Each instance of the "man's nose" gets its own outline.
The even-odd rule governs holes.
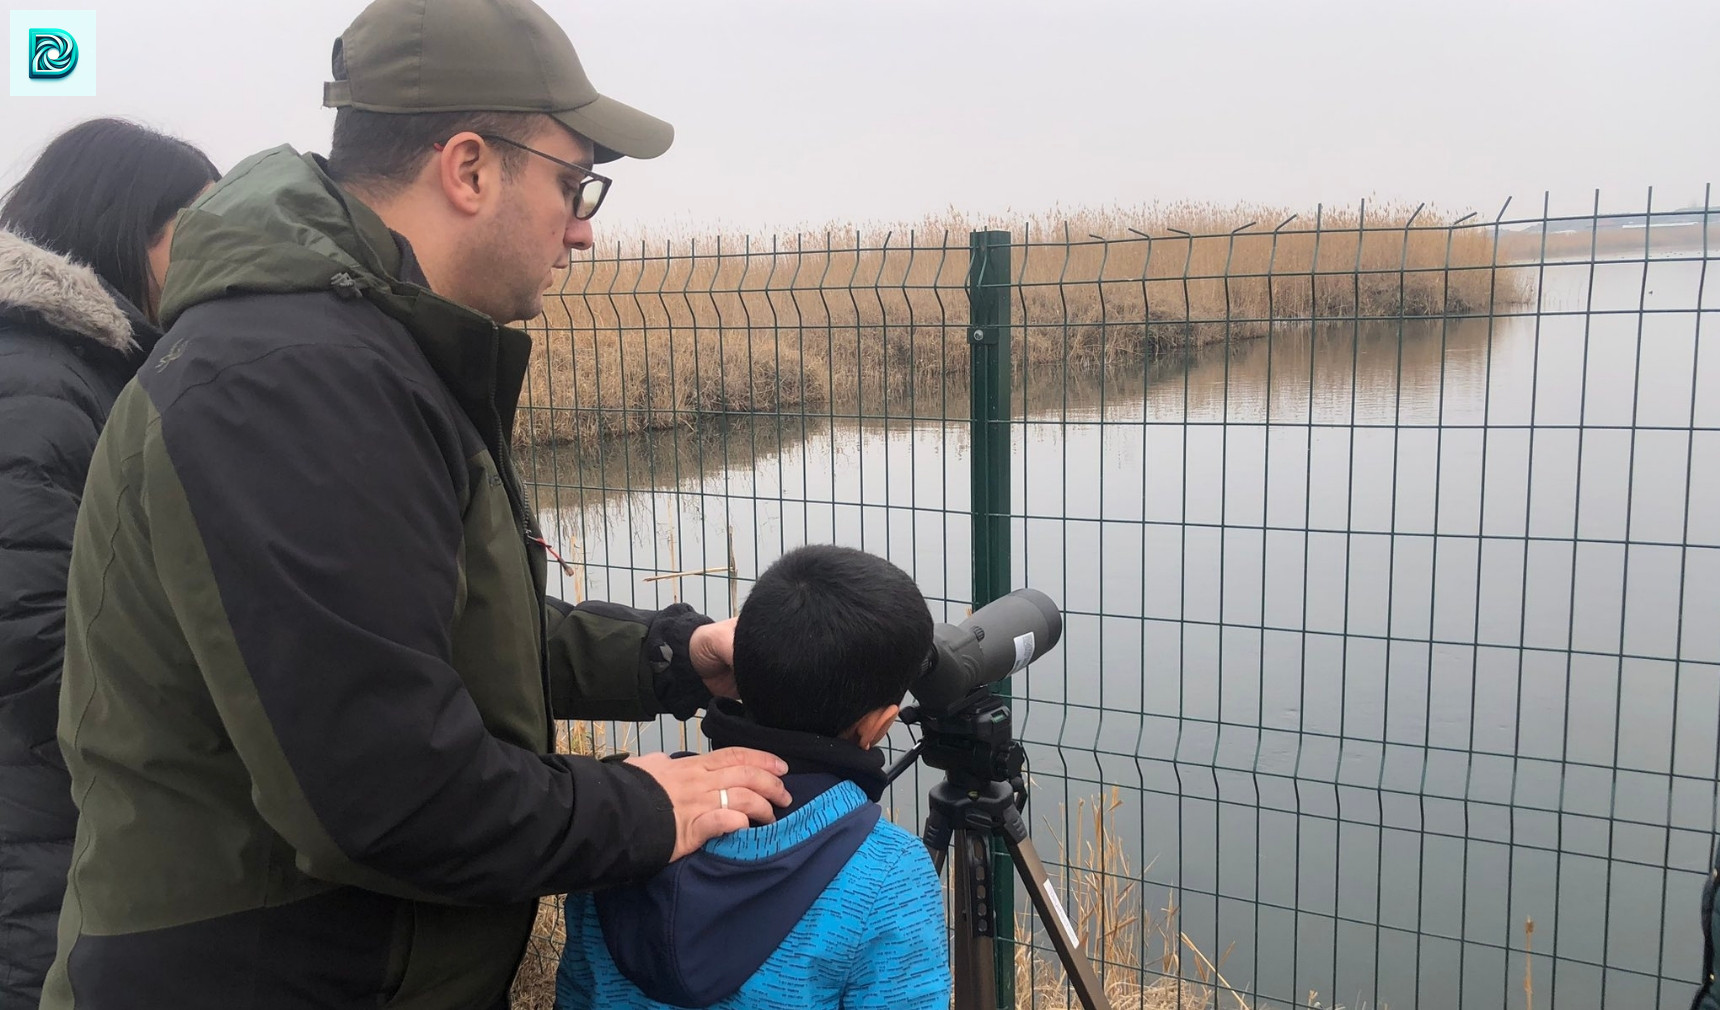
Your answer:
[[[572,219],[564,235],[564,244],[571,249],[581,251],[590,251],[594,245],[594,232],[589,220]]]

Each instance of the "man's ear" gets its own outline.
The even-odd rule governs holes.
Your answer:
[[[457,212],[468,216],[477,214],[482,208],[486,187],[500,175],[497,157],[476,133],[464,132],[435,145],[436,157],[432,164],[434,176],[444,197]]]
[[[861,717],[844,737],[864,749],[870,749],[882,740],[899,714],[899,705],[889,705],[874,710]]]

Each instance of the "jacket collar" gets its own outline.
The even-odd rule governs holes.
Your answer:
[[[35,244],[13,232],[0,229],[0,314],[29,316],[58,333],[95,342],[102,347],[128,355],[142,354],[160,333],[141,313],[90,267]]]
[[[877,748],[863,749],[851,742],[817,734],[764,727],[751,720],[740,702],[717,698],[712,701],[702,721],[702,730],[716,748],[742,746],[775,754],[789,764],[789,774],[818,773],[832,775],[856,783],[874,803],[879,801],[888,784],[885,774],[885,754]]]
[[[193,304],[235,294],[331,290],[344,297],[362,297],[404,325],[474,423],[504,444],[511,440],[515,412],[530,356],[531,338],[522,330],[497,324],[487,316],[435,294],[424,284],[408,246],[372,209],[335,184],[322,157],[281,147],[246,158],[180,216],[175,238],[174,261],[163,300],[162,319],[170,323]]]
[[[438,375],[475,419],[492,407],[501,441],[511,442],[516,411],[531,355],[531,338],[524,330],[495,324],[488,318],[429,291],[427,280],[406,237],[388,229],[365,205],[352,200],[352,206],[374,221],[378,243],[385,242],[394,254],[386,285],[368,287],[364,293],[373,303],[408,327]]]

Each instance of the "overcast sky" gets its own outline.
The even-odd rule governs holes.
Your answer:
[[[1085,205],[1251,201],[1302,207],[1376,197],[1493,214],[1508,195],[1526,212],[1551,189],[1556,209],[1586,210],[1597,187],[1608,209],[1639,208],[1651,184],[1659,207],[1696,200],[1720,170],[1720,0],[1420,0],[1180,0],[1176,3],[1053,0],[540,0],[569,32],[598,88],[674,122],[678,141],[663,159],[612,165],[618,184],[600,222],[613,237],[642,225],[757,232],[821,224],[913,221],[948,208],[1002,219]],[[202,145],[223,170],[253,151],[281,143],[324,151],[333,113],[319,107],[332,41],[363,6],[356,0],[160,0],[25,2],[20,7],[98,11],[99,95],[90,99],[5,97],[0,183],[9,185],[53,133],[91,115],[128,115]]]

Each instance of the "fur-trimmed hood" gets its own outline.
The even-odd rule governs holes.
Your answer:
[[[130,353],[139,350],[132,317],[93,269],[35,244],[12,232],[0,229],[0,316],[20,310],[29,313],[55,329],[77,334],[119,352]]]

